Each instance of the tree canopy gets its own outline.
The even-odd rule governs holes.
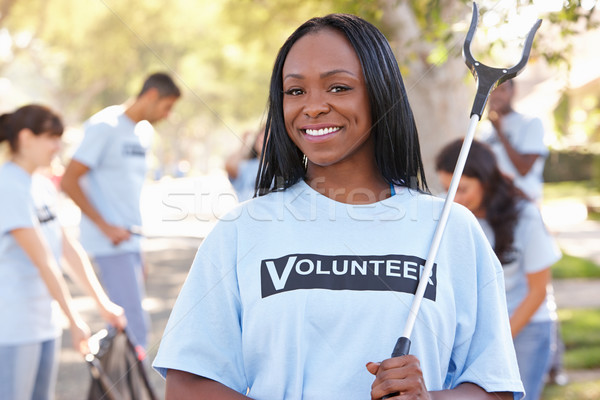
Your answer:
[[[77,126],[93,113],[108,105],[122,102],[137,94],[145,75],[160,70],[172,74],[185,93],[171,120],[160,127],[162,137],[160,155],[162,162],[179,158],[208,159],[210,154],[225,154],[248,127],[257,127],[265,109],[270,75],[276,52],[287,36],[300,24],[312,16],[335,12],[348,12],[362,16],[380,28],[391,41],[403,71],[415,92],[431,90],[418,84],[424,75],[449,70],[456,71],[446,75],[456,82],[456,92],[468,73],[460,57],[460,50],[470,18],[470,2],[465,0],[321,0],[226,0],[220,1],[190,0],[0,0],[0,94],[0,107],[7,109],[29,102],[44,102],[60,111],[69,125]],[[566,45],[557,48],[556,35],[567,36],[591,27],[596,22],[592,16],[595,9],[585,2],[570,1],[548,15],[548,27],[537,36],[535,55],[555,62],[566,59]],[[510,16],[512,7],[500,7],[494,2],[482,0],[481,15],[495,15],[500,24]],[[478,49],[486,57],[492,57],[511,44],[498,37]],[[516,10],[525,9],[538,1],[511,0]],[[448,116],[436,109],[437,123],[441,125]],[[417,98],[413,107],[423,107]],[[199,169],[210,168],[208,160]],[[469,102],[463,94],[461,102]]]

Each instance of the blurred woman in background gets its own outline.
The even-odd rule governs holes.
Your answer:
[[[49,179],[36,172],[39,168],[48,167],[60,148],[63,125],[59,117],[47,107],[36,105],[28,105],[0,116],[0,142],[8,141],[11,159],[0,167],[0,270],[0,358],[4,364],[0,371],[0,398],[4,400],[53,399],[58,366],[62,330],[54,302],[58,304],[68,319],[74,347],[85,355],[88,351],[87,341],[91,332],[74,307],[59,265],[62,258],[62,265],[68,266],[72,276],[94,299],[104,320],[118,329],[124,329],[126,322],[122,308],[111,302],[102,289],[81,246],[68,236],[60,225],[57,215],[58,194]]]
[[[500,172],[494,155],[489,146],[474,140],[454,200],[473,211],[490,242],[503,267],[510,323],[521,376],[525,388],[527,399],[535,400],[540,398],[546,374],[550,366],[555,340],[553,333],[556,321],[555,304],[548,290],[551,289],[551,266],[560,259],[561,253],[545,226],[537,206],[516,187],[511,179]],[[446,146],[436,158],[436,168],[441,184],[448,190],[463,140],[457,140]]]

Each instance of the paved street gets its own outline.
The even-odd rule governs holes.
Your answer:
[[[145,247],[146,258],[149,271],[147,285],[147,297],[143,306],[149,311],[152,322],[152,328],[148,350],[148,361],[153,360],[171,309],[193,259],[200,240],[193,238],[168,238],[164,239],[152,239],[147,241]],[[63,336],[63,347],[56,394],[56,400],[74,400],[86,398],[90,380],[88,368],[80,355],[72,349],[69,332],[65,330]],[[104,327],[91,299],[71,285],[76,298],[77,306],[94,333]],[[156,372],[150,371],[149,376],[159,398],[163,399],[164,387],[164,381]]]

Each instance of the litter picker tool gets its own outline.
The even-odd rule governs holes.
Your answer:
[[[397,357],[409,354],[411,342],[410,338],[416,319],[428,282],[428,278],[431,273],[442,237],[446,226],[450,211],[471,145],[474,137],[476,127],[483,113],[489,95],[496,86],[516,76],[523,71],[528,61],[534,37],[541,24],[542,20],[538,19],[529,32],[524,44],[521,59],[518,63],[509,68],[495,68],[487,66],[474,59],[470,47],[477,28],[478,20],[478,9],[477,4],[473,2],[473,11],[471,23],[463,47],[463,58],[477,81],[477,90],[470,116],[470,122],[467,133],[464,139],[438,223],[436,227],[430,247],[417,289],[414,296],[404,329],[403,334],[398,340],[392,353],[392,357]],[[397,392],[383,397],[385,399],[395,396]]]

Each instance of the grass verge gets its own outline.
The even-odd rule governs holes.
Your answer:
[[[563,257],[557,263],[552,266],[552,275],[554,279],[586,278],[600,278],[600,266],[590,260],[569,255],[563,252]]]
[[[564,309],[558,311],[562,336],[566,349],[564,360],[566,369],[585,369],[600,368],[600,309]]]
[[[600,324],[600,309],[566,309],[557,311],[561,322],[562,337],[566,347],[564,362],[566,370],[587,369],[600,369]],[[600,400],[600,373],[597,378],[590,381],[570,383],[564,386],[547,385],[544,390],[542,400]]]
[[[600,399],[600,379],[588,382],[583,382],[571,383],[564,386],[546,386],[543,393],[542,400],[596,400]]]

